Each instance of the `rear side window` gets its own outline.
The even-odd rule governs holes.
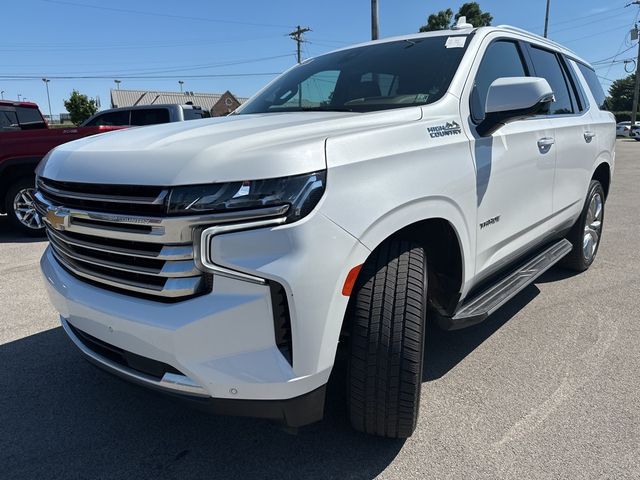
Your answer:
[[[140,109],[131,111],[131,126],[140,126],[167,123],[170,121],[168,109],[163,108],[157,108],[153,109]]]
[[[22,129],[44,128],[44,120],[42,116],[37,108],[21,107],[16,107],[16,112],[18,120]]]
[[[574,110],[566,78],[556,54],[552,52],[532,46],[530,50],[536,77],[541,77],[546,79],[554,92],[555,100],[550,106],[549,114],[553,115],[568,114],[574,113]]]
[[[589,67],[580,63],[577,63],[578,67],[580,71],[584,77],[592,94],[596,101],[596,103],[601,110],[605,110],[607,108],[606,103],[606,96],[594,70]]]
[[[496,79],[504,77],[519,77],[528,76],[523,62],[519,47],[515,42],[507,41],[498,41],[491,44],[487,49],[477,72],[471,99],[471,109],[473,120],[478,123],[483,120],[485,116],[485,108],[487,95],[489,87]]]
[[[188,120],[206,118],[210,116],[207,111],[203,110],[199,108],[183,108],[184,120]]]
[[[20,128],[18,121],[17,115],[14,111],[0,110],[0,131],[12,131],[19,130]]]
[[[129,126],[129,111],[115,111],[113,112],[108,112],[97,116],[92,120],[84,126]]]

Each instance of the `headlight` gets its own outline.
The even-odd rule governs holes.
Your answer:
[[[168,214],[173,215],[191,215],[226,212],[242,210],[253,210],[270,207],[281,206],[287,206],[286,214],[287,222],[293,222],[307,215],[316,205],[324,192],[326,179],[326,171],[271,179],[245,181],[177,187],[172,189],[168,203]]]

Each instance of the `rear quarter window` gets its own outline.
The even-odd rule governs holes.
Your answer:
[[[154,109],[139,109],[131,111],[131,126],[137,126],[152,125],[156,124],[169,123],[170,117],[168,109],[164,108],[156,108]]]
[[[606,96],[603,89],[601,84],[597,76],[595,71],[589,67],[581,63],[577,63],[578,67],[580,71],[584,77],[591,92],[596,101],[596,103],[601,110],[607,110],[606,100]]]
[[[40,112],[37,108],[23,107],[16,107],[16,112],[19,123],[22,129],[29,129],[44,128],[45,124],[44,120]]]
[[[20,128],[18,121],[17,115],[14,111],[6,110],[0,110],[0,131],[12,131],[19,130]]]
[[[184,120],[191,120],[196,119],[207,118],[210,116],[208,111],[200,109],[190,108],[184,108],[183,110]]]

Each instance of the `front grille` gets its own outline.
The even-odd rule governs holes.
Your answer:
[[[149,186],[115,185],[92,184],[56,181],[38,177],[37,189],[55,204],[97,212],[118,213],[134,213],[138,215],[162,215],[165,210],[165,200],[168,195],[168,188]]]
[[[213,277],[197,268],[194,254],[193,229],[200,220],[187,217],[169,218],[147,215],[149,209],[156,208],[157,199],[163,192],[153,187],[106,186],[57,182],[39,178],[36,205],[44,220],[53,255],[62,266],[72,274],[90,283],[126,294],[165,301],[182,300],[211,291]],[[59,215],[54,221],[46,215],[52,211]]]

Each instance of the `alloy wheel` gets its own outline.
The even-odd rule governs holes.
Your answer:
[[[595,254],[600,240],[602,228],[603,206],[603,202],[600,193],[595,193],[591,199],[585,221],[583,241],[583,253],[585,260],[590,261]]]
[[[34,194],[36,190],[33,188],[25,188],[18,191],[14,198],[13,204],[14,214],[21,224],[30,229],[35,230],[39,230],[43,228],[42,220],[35,208]]]

